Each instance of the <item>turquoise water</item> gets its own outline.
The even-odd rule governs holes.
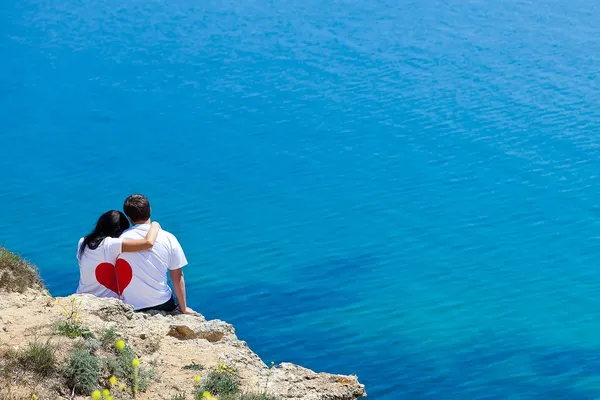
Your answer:
[[[37,263],[53,295],[71,294],[77,286],[76,243],[103,210],[120,207],[127,194],[140,191],[151,199],[155,218],[179,238],[191,262],[186,272],[191,305],[209,317],[228,320],[266,361],[293,361],[322,372],[357,373],[373,399],[595,399],[600,397],[600,185],[599,9],[591,0],[513,1],[424,0],[419,2],[313,1],[143,1],[5,0],[0,3],[0,242]]]

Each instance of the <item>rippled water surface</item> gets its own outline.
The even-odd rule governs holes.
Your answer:
[[[596,399],[600,397],[600,164],[599,9],[593,0],[516,1],[434,0],[411,1],[159,0],[2,0],[0,8],[0,242],[37,263],[53,295],[73,293],[77,283],[76,244],[102,211],[119,207],[130,192],[144,192],[151,200],[155,218],[179,237],[191,263],[186,271],[192,306],[210,317],[228,320],[266,361],[292,361],[320,371],[359,374],[372,399]]]

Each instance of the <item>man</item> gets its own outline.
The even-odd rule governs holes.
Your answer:
[[[116,268],[119,285],[124,303],[133,305],[136,311],[144,311],[155,310],[171,312],[177,308],[170,288],[167,283],[167,272],[169,272],[179,306],[179,310],[183,313],[191,313],[195,312],[186,306],[186,295],[184,278],[182,269],[187,263],[185,255],[181,246],[175,236],[161,229],[152,248],[138,252],[128,253],[121,253],[117,261]],[[123,233],[120,238],[127,239],[137,239],[145,237],[151,225],[151,210],[149,202],[145,195],[135,194],[128,197],[124,203],[124,212],[130,220],[134,226]]]

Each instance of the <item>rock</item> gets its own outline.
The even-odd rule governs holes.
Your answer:
[[[171,326],[168,335],[176,338],[180,340],[189,340],[198,338],[198,335],[192,330],[188,327],[186,326],[180,325],[178,326]]]
[[[80,308],[85,310],[101,318],[106,321],[117,322],[121,322],[132,319],[134,315],[133,307],[125,304],[118,299],[108,298],[100,299],[92,295],[85,294],[83,295],[75,295],[62,299],[63,304],[67,303],[73,299],[78,303]]]
[[[212,343],[218,342],[225,336],[225,332],[216,328],[201,329],[197,332],[186,326],[182,325],[178,325],[176,326],[171,326],[168,335],[176,338],[180,340],[204,339]]]
[[[135,313],[131,307],[116,299],[100,299],[90,295],[75,295],[67,298],[59,298],[60,303],[66,305],[74,298],[81,324],[88,328],[100,339],[107,328],[113,328],[140,359],[142,366],[153,366],[157,377],[145,393],[140,393],[138,400],[170,399],[178,393],[193,390],[193,379],[195,375],[203,376],[222,362],[238,372],[242,392],[254,392],[266,390],[270,395],[278,397],[282,400],[356,400],[366,395],[364,387],[355,376],[348,376],[319,373],[288,363],[269,369],[244,341],[238,339],[232,325],[220,320],[206,320],[203,316],[161,313]],[[4,326],[11,326],[10,335],[0,328],[0,340],[25,347],[30,340],[24,334],[29,330],[40,332],[40,327],[51,326],[62,317],[62,307],[55,301],[49,303],[47,296],[28,297],[18,294],[2,294],[1,300],[9,306],[2,309],[2,321]],[[55,338],[61,342],[61,351],[68,355],[69,348],[63,347],[77,344],[92,351],[102,343],[79,339]],[[43,398],[57,398],[66,389],[62,387],[47,393]],[[183,369],[186,366],[200,364],[205,368],[200,370]],[[28,309],[36,312],[24,313],[22,304],[28,304]],[[49,329],[47,335],[52,335],[55,330]]]
[[[356,376],[351,376],[335,375],[323,373],[318,374],[308,369],[295,365],[287,363],[282,363],[278,368],[272,368],[268,386],[268,392],[272,395],[284,398],[289,398],[311,400],[318,400],[322,399],[333,400],[338,400],[357,399],[365,395],[364,385],[360,384]]]
[[[212,331],[208,332],[199,332],[198,337],[206,340],[212,343],[218,342],[220,340],[224,337],[224,333],[215,331]]]

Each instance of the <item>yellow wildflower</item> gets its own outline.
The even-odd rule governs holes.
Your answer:
[[[125,342],[122,340],[118,340],[115,345],[115,346],[119,351],[123,351],[123,350],[125,346]]]
[[[127,386],[123,383],[121,383],[119,387],[121,391],[125,391],[126,387]]]
[[[106,399],[108,399],[110,396],[110,390],[108,389],[104,389],[102,392],[102,396]]]
[[[95,390],[92,394],[91,398],[93,399],[91,400],[100,400],[102,395],[101,396],[101,392],[99,390]]]
[[[38,398],[36,394],[34,392],[31,396],[31,398],[35,400],[36,399]]]
[[[109,380],[109,382],[112,384],[110,385],[116,386],[117,384],[117,378],[115,376],[111,376]]]
[[[194,378],[195,383],[199,383],[200,381],[200,376],[196,375]]]
[[[138,367],[140,362],[139,357],[138,359],[137,357],[132,360],[132,365],[135,369],[136,368]]]
[[[205,391],[203,394],[203,398],[210,399],[212,398],[211,394],[209,392]]]

